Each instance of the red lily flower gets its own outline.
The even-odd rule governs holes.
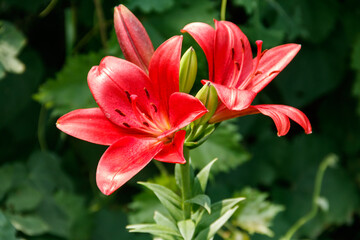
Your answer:
[[[114,25],[119,44],[125,57],[125,59],[135,64],[141,68],[148,74],[148,70],[151,58],[154,52],[154,49],[151,41],[145,29],[141,23],[132,12],[123,5],[120,5],[114,8]]]
[[[295,56],[302,46],[296,44],[287,44],[275,47],[269,50],[261,51],[262,41],[257,41],[257,57],[253,59],[250,43],[244,33],[235,24],[225,21],[215,21],[215,30],[210,25],[203,23],[193,23],[186,25],[181,32],[188,32],[198,43],[205,53],[208,62],[209,74],[209,80],[216,89],[221,103],[219,104],[215,113],[209,121],[211,123],[220,122],[232,118],[252,114],[262,113],[272,118],[277,128],[279,136],[285,135],[288,131],[290,127],[289,118],[293,120],[303,127],[307,134],[312,133],[311,125],[305,114],[299,110],[289,106],[268,104],[250,106],[256,95],[280,73]],[[203,83],[208,82],[203,79]]]
[[[113,57],[105,57],[98,66],[94,66],[88,73],[88,84],[99,108],[79,109],[62,116],[57,122],[57,127],[64,132],[80,139],[94,143],[110,146],[102,156],[98,165],[96,177],[98,187],[104,194],[108,195],[112,193],[126,182],[149,163],[154,158],[160,161],[175,163],[185,163],[183,152],[183,145],[185,138],[185,130],[179,130],[207,112],[207,110],[199,100],[190,95],[179,92],[179,70],[182,36],[175,36],[164,43],[156,50],[149,64],[149,76],[137,66],[125,60]]]

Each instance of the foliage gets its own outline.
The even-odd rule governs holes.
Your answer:
[[[105,18],[106,48],[101,41],[99,20],[93,1],[81,0],[52,1],[48,0],[3,0],[1,4],[0,43],[0,182],[0,239],[56,240],[69,239],[83,240],[92,239],[149,239],[149,235],[128,233],[124,226],[141,222],[154,225],[142,225],[136,230],[158,234],[158,230],[165,231],[166,235],[186,239],[208,237],[218,232],[214,239],[239,239],[266,240],[272,230],[274,239],[280,239],[291,225],[310,210],[316,170],[321,160],[330,153],[335,153],[340,159],[338,166],[326,172],[321,193],[324,209],[298,232],[295,239],[359,239],[360,207],[360,138],[359,114],[360,84],[360,49],[359,0],[336,1],[306,0],[228,0],[226,18],[240,26],[251,42],[262,38],[265,49],[288,42],[300,43],[303,47],[294,60],[255,100],[264,103],[284,103],[301,109],[308,115],[313,126],[313,135],[305,136],[295,124],[288,136],[278,138],[272,121],[263,116],[248,116],[229,123],[222,123],[203,145],[191,152],[196,174],[216,157],[211,172],[201,172],[209,182],[197,180],[196,194],[187,203],[193,206],[192,219],[175,219],[178,214],[174,212],[179,201],[165,199],[170,196],[180,196],[175,178],[165,172],[172,172],[171,165],[160,165],[161,173],[151,164],[135,179],[165,186],[172,191],[171,195],[160,195],[163,190],[147,184],[169,208],[162,207],[155,194],[131,181],[111,197],[103,197],[94,186],[96,164],[104,148],[86,144],[60,134],[55,127],[56,118],[72,109],[95,106],[87,85],[86,76],[91,67],[98,64],[104,55],[121,56],[112,25],[113,9],[120,1],[102,1],[101,10]],[[180,29],[187,23],[200,21],[212,24],[212,19],[219,19],[220,1],[127,0],[120,2],[130,8],[145,26],[155,47],[171,36],[180,34]],[[185,33],[183,50],[193,45],[198,57],[199,75],[193,91],[200,89],[199,80],[207,78],[207,65],[201,49]],[[224,203],[219,200],[231,197],[247,197],[245,201],[234,200]],[[164,221],[173,222],[172,228],[163,229]],[[207,221],[213,223],[209,229],[202,228]],[[222,225],[233,214],[229,224]]]

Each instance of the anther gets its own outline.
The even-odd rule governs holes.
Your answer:
[[[129,92],[127,91],[125,91],[125,92],[130,103],[133,102],[131,100],[131,96]]]
[[[151,103],[151,105],[154,109],[155,113],[156,112],[158,111],[156,105],[153,103]]]
[[[124,117],[126,116],[123,112],[118,109],[115,109],[115,111],[119,114]]]
[[[272,76],[270,75],[274,74],[281,72],[279,70],[275,70],[275,71],[270,72],[268,76]]]
[[[144,90],[148,99],[150,99],[150,96],[148,91],[145,87]]]

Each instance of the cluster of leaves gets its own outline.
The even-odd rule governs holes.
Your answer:
[[[111,197],[103,198],[93,186],[96,163],[104,149],[60,135],[55,126],[56,117],[73,109],[95,106],[86,82],[87,71],[106,55],[121,56],[112,27],[112,9],[119,1],[101,1],[105,20],[105,31],[110,37],[104,46],[100,38],[97,9],[89,0],[32,0],[3,0],[0,4],[0,136],[0,239],[48,240],[53,239],[145,239],[149,236],[126,233],[125,226],[129,224],[152,222],[156,210],[155,223],[160,224],[165,219],[173,220],[176,237],[198,236],[203,230],[196,220],[196,211],[203,212],[203,217],[210,217],[217,211],[213,206],[222,199],[232,197],[246,197],[247,199],[231,206],[227,211],[238,206],[238,210],[215,238],[264,240],[273,238],[278,240],[294,222],[309,211],[316,170],[320,161],[331,151],[340,157],[339,166],[326,172],[321,195],[329,207],[301,229],[296,237],[323,239],[358,239],[360,203],[359,185],[360,128],[359,124],[360,72],[359,0],[336,1],[308,0],[228,0],[227,19],[239,25],[252,42],[262,38],[265,49],[287,42],[302,43],[302,49],[291,64],[255,99],[259,103],[283,103],[304,110],[313,125],[313,134],[305,137],[294,124],[288,137],[277,138],[272,121],[256,115],[236,120],[233,124],[222,124],[206,142],[191,153],[195,169],[200,170],[216,157],[206,194],[192,200],[193,208],[193,220],[176,219],[168,214],[151,191],[140,191],[135,182],[158,175],[158,169],[151,165]],[[211,24],[213,18],[218,19],[221,1],[205,0],[191,1],[159,0],[125,0],[120,3],[127,5],[139,18],[147,30],[155,46],[174,35],[187,23],[199,21]],[[184,34],[184,49],[191,45],[195,48],[199,63],[199,79],[207,79],[206,60],[201,50],[191,38]],[[177,185],[173,177],[165,174],[155,178],[155,183],[168,187],[177,195]],[[180,204],[178,198],[170,204]],[[43,144],[41,153],[38,139]]]

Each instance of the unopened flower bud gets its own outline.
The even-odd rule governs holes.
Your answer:
[[[207,123],[211,117],[212,117],[215,112],[217,108],[218,102],[218,98],[216,90],[214,86],[209,82],[207,82],[199,91],[196,95],[195,97],[199,99],[204,105],[208,110],[209,112],[204,115],[199,119],[195,121],[195,125],[201,125]]]
[[[184,54],[181,59],[180,63],[179,78],[179,91],[182,92],[189,93],[192,88],[195,81],[196,76],[197,72],[197,57],[195,51],[191,46]]]
[[[127,60],[135,64],[141,68],[147,73],[151,57],[153,56],[154,50],[152,43],[145,29],[141,23],[132,12],[123,5],[120,5],[114,8],[114,25],[117,37],[122,51],[126,59]]]

